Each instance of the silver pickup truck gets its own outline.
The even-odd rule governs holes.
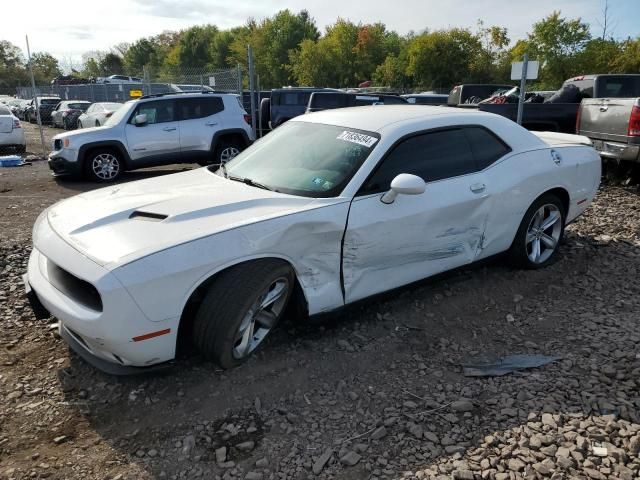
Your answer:
[[[592,75],[582,77],[581,82],[593,82],[594,98],[583,99],[578,113],[576,133],[589,137],[592,141],[594,147],[602,157],[619,161],[629,161],[640,162],[640,75]]]

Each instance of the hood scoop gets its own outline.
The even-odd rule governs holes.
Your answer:
[[[147,221],[154,221],[159,222],[169,217],[168,215],[142,211],[137,210],[132,212],[128,219],[142,220]]]

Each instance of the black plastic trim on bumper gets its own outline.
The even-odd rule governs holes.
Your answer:
[[[60,325],[60,335],[74,351],[77,354],[85,361],[97,369],[107,374],[123,376],[128,375],[136,375],[150,373],[155,373],[159,371],[163,371],[172,367],[168,364],[162,364],[145,367],[139,367],[119,365],[115,363],[107,361],[92,354],[62,325]]]
[[[48,166],[53,172],[56,176],[60,175],[64,175],[79,176],[81,173],[80,162],[71,162],[61,157],[49,157],[48,162]]]
[[[51,314],[41,302],[29,283],[28,279],[28,275],[25,273],[22,277],[23,282],[25,290],[25,294],[29,304],[35,316],[38,320],[49,318]]]

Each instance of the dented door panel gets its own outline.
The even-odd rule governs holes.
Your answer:
[[[351,206],[343,250],[343,270],[345,294],[347,303],[427,277],[474,261],[480,249],[491,200],[489,184],[482,193],[473,193],[470,187],[477,183],[486,183],[484,175],[479,173],[427,184],[427,190],[420,196],[399,195],[393,203],[388,205],[381,202],[379,194],[355,198]]]

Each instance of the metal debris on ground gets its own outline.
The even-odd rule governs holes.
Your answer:
[[[519,370],[535,368],[551,363],[560,359],[562,357],[531,354],[517,354],[500,358],[495,363],[483,364],[463,364],[463,372],[465,376],[470,377],[495,376],[502,376]]]

